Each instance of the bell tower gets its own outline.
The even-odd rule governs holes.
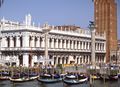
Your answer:
[[[96,26],[96,31],[99,33],[104,33],[105,31],[106,35],[106,61],[107,63],[110,62],[110,52],[113,51],[117,50],[117,4],[115,0],[94,0],[94,18]]]

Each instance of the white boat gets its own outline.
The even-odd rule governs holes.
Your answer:
[[[69,85],[80,84],[84,83],[88,81],[88,77],[84,76],[81,76],[77,77],[79,76],[69,75],[71,76],[66,76],[66,77],[64,80],[63,78],[63,82]]]

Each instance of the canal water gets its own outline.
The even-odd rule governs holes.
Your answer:
[[[0,81],[0,87],[90,87],[89,84],[89,82],[87,83],[75,85],[70,85],[72,86],[68,85],[62,83],[64,82],[62,82],[51,84],[42,84],[36,80],[28,82],[20,83],[13,83],[8,80],[9,81]],[[93,85],[94,83],[94,86],[92,87],[120,87],[120,81],[119,80],[117,81],[108,81],[104,83],[103,81],[98,80],[94,81]]]

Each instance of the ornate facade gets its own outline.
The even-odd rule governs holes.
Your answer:
[[[0,61],[4,61],[1,63],[8,64],[6,63],[15,64],[18,66],[20,65],[27,66],[34,66],[34,64],[36,64],[40,63],[45,64],[45,62],[46,60],[48,64],[55,64],[53,65],[60,64],[82,64],[86,63],[87,64],[91,64],[91,47],[92,49],[91,42],[91,34],[90,30],[84,29],[79,28],[81,27],[71,26],[49,26],[51,30],[49,31],[48,36],[47,42],[48,50],[48,58],[45,58],[44,53],[45,55],[45,40],[44,27],[37,27],[31,24],[31,16],[29,15],[27,15],[25,19],[25,23],[22,23],[5,20],[4,18],[0,21],[1,33],[1,56]],[[98,63],[105,62],[106,46],[106,41],[105,36],[104,34],[100,35],[96,33],[95,36],[95,57],[96,63]]]

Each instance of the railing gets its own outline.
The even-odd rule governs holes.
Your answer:
[[[3,47],[2,46],[1,51],[21,51],[19,50],[26,51],[43,51],[46,49],[43,47]],[[52,51],[63,52],[87,52],[85,53],[89,52],[90,54],[91,50],[92,49],[78,49],[64,48],[48,48],[48,51]],[[96,50],[96,53],[106,53],[106,51],[104,50]]]

